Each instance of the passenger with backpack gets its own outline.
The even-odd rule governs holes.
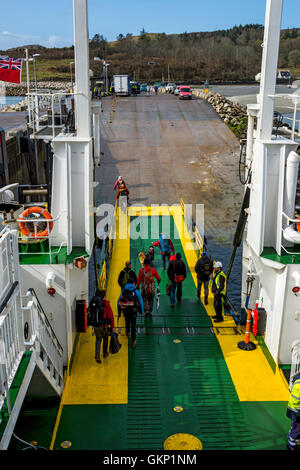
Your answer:
[[[120,186],[124,186],[122,185],[126,186],[125,180],[121,177],[123,176],[119,176],[115,183],[114,184],[114,190],[121,188],[120,187]]]
[[[129,278],[127,283],[122,290],[120,297],[119,297],[117,306],[118,308],[118,315],[120,318],[122,311],[125,318],[125,324],[126,336],[129,338],[131,335],[132,347],[135,348],[136,346],[136,320],[138,312],[142,315],[144,311],[143,308],[143,300],[139,291],[134,284],[133,279]]]
[[[131,261],[127,261],[125,264],[125,268],[120,272],[118,279],[118,283],[122,290],[128,282],[129,278],[131,278],[136,285],[137,281],[137,277],[136,274],[132,269],[132,265]]]
[[[161,250],[160,252],[161,254],[163,266],[163,270],[167,269],[166,268],[166,259],[167,259],[169,264],[169,260],[171,253],[172,250],[175,255],[175,251],[174,246],[171,240],[167,234],[165,233],[161,233],[160,236],[159,240],[156,242],[152,242],[153,247],[154,246],[159,246]]]
[[[171,282],[170,295],[171,308],[174,308],[175,304],[175,295],[176,293],[177,302],[181,304],[182,292],[182,284],[186,276],[186,267],[184,262],[182,261],[180,253],[177,253],[175,260],[170,261],[167,273],[170,281]]]
[[[210,276],[213,271],[213,262],[211,258],[207,254],[204,250],[201,256],[197,262],[195,266],[195,271],[197,274],[197,296],[200,300],[201,295],[202,285],[204,286],[204,295],[205,299],[204,300],[206,306],[208,303],[209,284]]]
[[[139,272],[137,284],[137,289],[141,284],[141,293],[143,300],[145,316],[146,318],[147,316],[151,317],[152,313],[155,294],[155,278],[158,285],[161,280],[160,276],[155,268],[151,267],[150,259],[147,256],[144,261],[144,265]],[[160,289],[157,287],[158,291]]]
[[[98,289],[91,300],[89,305],[88,320],[88,324],[94,328],[94,332],[96,337],[95,350],[95,359],[97,363],[101,363],[100,355],[101,343],[103,338],[103,358],[105,358],[109,355],[108,348],[108,337],[112,332],[114,328],[114,316],[109,301],[105,299],[106,291]]]

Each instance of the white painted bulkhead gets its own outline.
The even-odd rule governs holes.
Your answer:
[[[66,367],[70,360],[73,350],[74,343],[76,336],[76,325],[75,320],[76,300],[84,299],[88,301],[88,268],[81,270],[72,265],[20,265],[20,274],[21,294],[26,295],[27,290],[33,286],[40,303],[48,320],[64,351],[64,364]],[[54,273],[55,276],[53,284],[56,292],[53,296],[49,294],[46,284],[46,280],[49,273]]]

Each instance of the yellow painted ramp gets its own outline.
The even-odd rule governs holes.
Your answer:
[[[119,352],[114,355],[109,354],[107,358],[103,359],[101,345],[101,364],[96,363],[95,358],[95,338],[92,334],[92,327],[88,328],[87,333],[81,333],[77,347],[70,376],[68,378],[62,401],[64,405],[89,404],[125,404],[128,400],[128,341],[125,335],[124,322],[123,315],[120,320],[120,327],[122,327],[122,334],[118,337],[122,346]],[[119,228],[124,222],[124,218],[130,219],[126,216],[120,221],[117,212],[117,219],[116,228],[118,235],[114,241],[112,258],[109,273],[108,285],[106,292],[106,297],[110,302],[114,314],[115,324],[117,328],[117,303],[120,293],[120,288],[117,281],[120,272],[124,267],[126,261],[130,259],[130,238],[125,234],[119,238]]]

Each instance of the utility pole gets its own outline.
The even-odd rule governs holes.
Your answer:
[[[28,122],[31,127],[32,121],[31,116],[30,99],[29,94],[30,90],[29,75],[29,57],[28,48],[25,49],[26,61],[26,68],[27,86],[27,99],[28,117]]]

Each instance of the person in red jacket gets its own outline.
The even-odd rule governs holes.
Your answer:
[[[125,180],[120,176],[119,176],[114,185],[114,190],[115,190],[121,186],[119,185],[122,185],[126,186]]]
[[[141,293],[143,299],[145,316],[146,317],[152,315],[153,306],[155,293],[155,278],[158,285],[161,279],[156,269],[150,266],[150,260],[147,256],[144,261],[144,265],[139,272],[137,284],[137,289],[142,284]]]
[[[163,270],[167,269],[166,268],[166,257],[168,261],[169,264],[170,255],[172,250],[175,255],[175,251],[174,246],[171,240],[167,234],[165,233],[161,233],[160,235],[160,239],[156,242],[152,242],[152,245],[160,247],[163,266]],[[168,268],[168,263],[167,266]]]
[[[103,338],[103,358],[105,358],[109,355],[108,348],[108,339],[109,333],[111,334],[114,328],[114,316],[109,301],[105,299],[106,291],[98,289],[95,296],[101,299],[104,305],[103,320],[103,324],[94,327],[94,332],[96,337],[95,350],[95,358],[96,362],[101,363],[100,355],[101,343]]]

